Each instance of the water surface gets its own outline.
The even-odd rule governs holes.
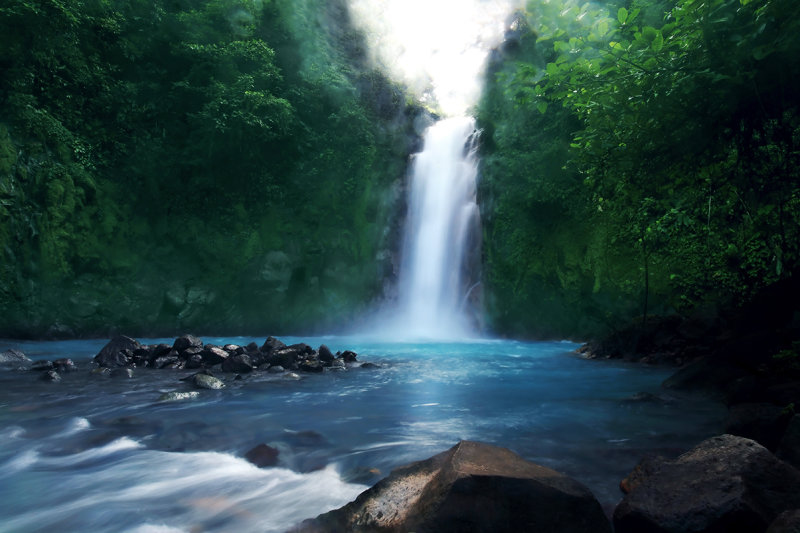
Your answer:
[[[222,391],[201,391],[198,399],[176,402],[158,402],[162,392],[190,390],[180,379],[190,371],[137,369],[135,378],[118,380],[90,375],[91,358],[107,341],[26,342],[0,341],[0,350],[17,347],[35,359],[73,358],[80,368],[57,383],[40,382],[33,372],[0,371],[0,531],[26,532],[31,531],[282,531],[302,520],[343,505],[395,467],[439,453],[465,438],[508,447],[527,459],[562,471],[586,484],[608,509],[619,500],[618,482],[645,454],[674,454],[721,430],[724,408],[707,400],[664,396],[659,386],[670,370],[615,362],[586,361],[574,355],[573,343],[487,340],[452,343],[383,343],[363,338],[328,337],[281,340],[357,350],[360,360],[378,364],[380,368],[356,369],[292,378],[260,372],[235,381],[232,375],[219,374],[228,384]],[[278,467],[259,469],[243,459],[244,453],[261,442],[280,449]],[[248,343],[251,339],[203,339],[208,343]],[[660,399],[635,399],[639,392],[655,393]]]

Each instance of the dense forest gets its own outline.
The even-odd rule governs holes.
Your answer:
[[[405,92],[368,64],[362,37],[352,26],[344,0],[134,0],[9,0],[0,7],[0,324],[0,334],[7,336],[105,335],[112,330],[151,335],[186,330],[213,332],[307,331],[351,319],[381,292],[384,279],[392,269],[390,219],[396,215],[396,197],[417,132],[411,129],[419,108],[407,105]]]
[[[636,0],[599,5],[569,0],[536,1],[516,15],[504,46],[494,55],[478,117],[484,129],[481,195],[486,254],[485,265],[490,323],[506,333],[531,336],[585,336],[610,331],[635,318],[640,320],[654,314],[714,315],[746,303],[766,287],[798,276],[800,244],[800,39],[800,4],[793,0]]]
[[[346,0],[5,0],[0,11],[0,336],[58,336],[128,334],[308,332],[340,327],[378,302],[395,273],[407,160],[418,142],[424,111],[404,90],[370,63],[362,36],[350,20]],[[712,313],[746,302],[766,287],[799,274],[800,234],[800,5],[794,0],[615,0],[600,4],[568,0],[531,0],[510,19],[506,40],[490,57],[484,94],[475,112],[482,131],[480,201],[484,234],[483,289],[488,326],[494,333],[525,337],[590,337],[638,317],[669,313]]]

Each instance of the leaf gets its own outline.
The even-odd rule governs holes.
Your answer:
[[[628,16],[628,12],[626,8],[622,7],[618,10],[617,16],[618,20],[621,25],[625,25]]]
[[[541,101],[537,103],[537,108],[541,114],[545,114],[548,107],[548,106],[547,102],[545,102]]]

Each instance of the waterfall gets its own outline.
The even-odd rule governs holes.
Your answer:
[[[408,209],[399,278],[398,315],[396,325],[404,335],[429,338],[453,338],[467,336],[474,332],[469,304],[470,294],[474,292],[476,264],[479,256],[480,224],[478,207],[476,203],[477,151],[475,120],[466,116],[441,120],[433,125],[425,132],[423,150],[413,158],[410,174]]]

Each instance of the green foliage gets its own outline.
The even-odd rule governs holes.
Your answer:
[[[383,247],[389,211],[382,208],[381,190],[403,173],[407,151],[405,132],[394,125],[405,109],[398,89],[367,67],[359,35],[349,26],[343,2],[314,0],[108,1],[9,0],[0,7],[0,278],[0,306],[10,311],[0,321],[0,334],[38,335],[46,331],[103,334],[111,327],[148,333],[193,329],[232,332],[298,329],[345,320],[379,292],[381,279],[373,261]]]
[[[800,5],[792,1],[682,0],[666,5],[635,1],[608,11],[589,3],[550,0],[529,3],[526,15],[532,29],[519,56],[508,59],[483,103],[504,98],[517,106],[491,118],[488,110],[480,116],[499,132],[525,115],[536,126],[513,142],[494,134],[485,187],[497,195],[517,185],[541,198],[543,187],[530,185],[530,175],[552,186],[561,187],[565,170],[573,174],[566,204],[586,208],[569,213],[562,207],[559,224],[574,226],[572,239],[583,244],[581,278],[595,277],[594,287],[636,301],[639,313],[673,308],[687,311],[699,306],[745,301],[760,289],[797,269],[800,220],[798,177],[800,43],[792,37],[800,30]],[[526,145],[531,161],[568,138],[569,152],[561,158],[563,169],[558,172],[539,164],[501,175],[490,168],[491,159],[514,159],[513,143]],[[510,270],[524,273],[532,264],[551,274],[558,271],[528,246],[520,253],[526,260],[510,259]],[[532,239],[544,230],[530,221],[534,214],[514,214],[508,225]],[[545,120],[552,124],[555,111],[575,122],[542,138],[540,131]],[[596,316],[624,318],[624,309],[600,302]],[[562,286],[559,301],[587,301],[570,287]],[[496,287],[508,280],[489,266]],[[537,294],[527,296],[529,309],[537,309]],[[563,255],[575,245],[555,243]],[[499,198],[498,210],[506,210],[509,203]],[[560,325],[568,334],[574,326]]]

